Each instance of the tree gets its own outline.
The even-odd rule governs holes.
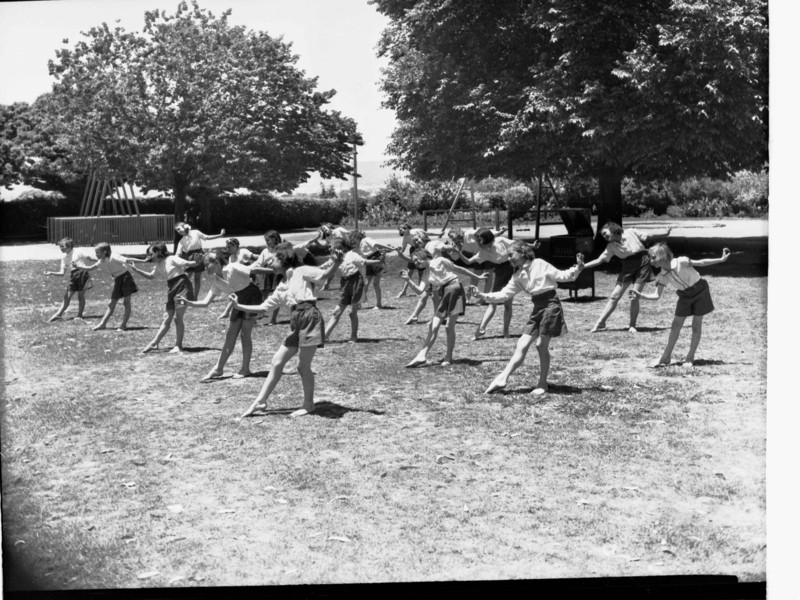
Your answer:
[[[175,200],[175,216],[182,219],[189,186],[213,189],[244,187],[260,190],[290,191],[316,171],[326,178],[343,178],[352,171],[349,161],[353,143],[362,143],[353,120],[324,108],[336,91],[316,91],[316,78],[308,78],[295,65],[298,57],[291,53],[291,45],[262,33],[228,24],[229,10],[218,18],[197,6],[181,2],[174,17],[157,10],[145,13],[143,32],[133,33],[105,24],[92,28],[74,48],[59,50],[48,66],[54,79],[52,118],[73,149],[76,164],[135,180],[146,189],[172,189]]]
[[[370,0],[391,19],[378,51],[389,59],[382,83],[388,107],[395,109],[399,123],[390,143],[395,165],[421,177],[443,175],[456,169],[481,175],[528,177],[542,170],[565,175],[586,174],[598,177],[600,192],[599,221],[622,221],[621,183],[624,175],[655,176],[715,175],[763,165],[766,159],[767,61],[767,8],[762,0],[601,0],[590,3],[579,0],[460,0]]]

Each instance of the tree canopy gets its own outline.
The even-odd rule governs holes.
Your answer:
[[[290,191],[315,171],[328,178],[351,174],[350,157],[353,143],[362,143],[353,120],[326,108],[335,91],[316,91],[317,80],[297,68],[290,43],[228,23],[229,11],[218,17],[192,3],[181,2],[173,16],[157,10],[145,13],[142,32],[129,32],[106,24],[90,29],[74,47],[60,50],[48,65],[54,80],[51,118],[62,139],[68,141],[76,166],[126,177],[150,189],[173,189],[176,215],[182,215],[186,193],[191,185],[221,189],[244,187],[260,190]]]
[[[382,38],[378,52],[390,60],[382,81],[387,106],[395,110],[399,124],[389,142],[394,164],[419,177],[452,177],[460,174],[529,177],[543,170],[557,174],[583,174],[599,177],[601,197],[600,220],[621,220],[621,181],[624,174],[654,177],[722,174],[762,165],[766,162],[768,46],[766,1],[756,0],[600,0],[591,3],[580,0],[370,0],[391,21]]]

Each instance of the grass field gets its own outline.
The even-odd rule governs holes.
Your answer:
[[[727,573],[748,581],[765,579],[766,275],[739,276],[715,267],[705,269],[717,310],[707,318],[695,370],[644,368],[661,354],[674,308],[674,291],[657,303],[642,303],[639,334],[627,333],[627,301],[623,301],[603,334],[589,334],[616,276],[596,273],[598,298],[563,302],[570,333],[552,342],[551,394],[530,396],[539,366],[534,350],[503,393],[487,396],[481,393],[510,357],[515,340],[501,338],[501,307],[482,341],[469,341],[484,309],[470,305],[458,328],[455,364],[411,370],[402,368],[420,348],[427,327],[402,325],[415,303],[410,297],[397,300],[400,262],[392,259],[383,287],[390,309],[361,311],[361,343],[348,345],[349,320],[344,316],[328,345],[316,354],[318,414],[293,420],[287,414],[302,403],[299,376],[285,375],[266,415],[238,420],[265,380],[270,358],[288,329],[286,312],[273,327],[259,324],[254,332],[253,378],[198,383],[217,359],[227,322],[216,319],[223,306],[187,312],[186,353],[139,355],[160,323],[166,284],[139,279],[130,332],[91,331],[105,308],[110,286],[96,277],[88,298],[86,321],[69,320],[45,324],[60,302],[62,282],[41,276],[43,262],[3,262],[0,294],[4,337],[2,447],[3,544],[8,589],[108,588],[623,576]],[[529,299],[516,297],[512,330],[518,332],[529,311]],[[690,336],[688,320],[675,354],[680,359]],[[228,363],[228,376],[238,368],[239,348]],[[319,304],[327,317],[335,306],[331,298]],[[443,332],[430,358],[444,354]]]

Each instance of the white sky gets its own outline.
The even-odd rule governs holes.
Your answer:
[[[381,160],[394,124],[393,112],[381,108],[381,94],[378,87],[381,66],[375,54],[375,48],[381,31],[388,21],[364,0],[201,0],[198,5],[218,16],[228,8],[232,9],[230,23],[262,31],[291,43],[293,51],[299,58],[298,65],[309,76],[318,77],[318,89],[338,91],[329,106],[356,120],[366,143],[358,152],[361,160]],[[118,19],[119,25],[130,31],[139,31],[143,28],[145,11],[158,8],[174,15],[179,2],[175,0],[50,0],[48,1],[0,2],[0,105],[21,101],[30,102],[51,89],[52,82],[46,66],[66,37],[71,48],[82,38],[81,33],[106,21],[112,27]]]

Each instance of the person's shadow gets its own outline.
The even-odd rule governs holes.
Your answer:
[[[315,411],[306,417],[312,417],[317,416],[330,419],[340,419],[346,414],[352,412],[357,412],[370,413],[376,415],[382,415],[386,412],[373,409],[363,409],[346,406],[329,401],[322,401],[315,404]],[[298,408],[270,408],[253,414],[254,417],[262,416],[283,415],[289,415]]]

